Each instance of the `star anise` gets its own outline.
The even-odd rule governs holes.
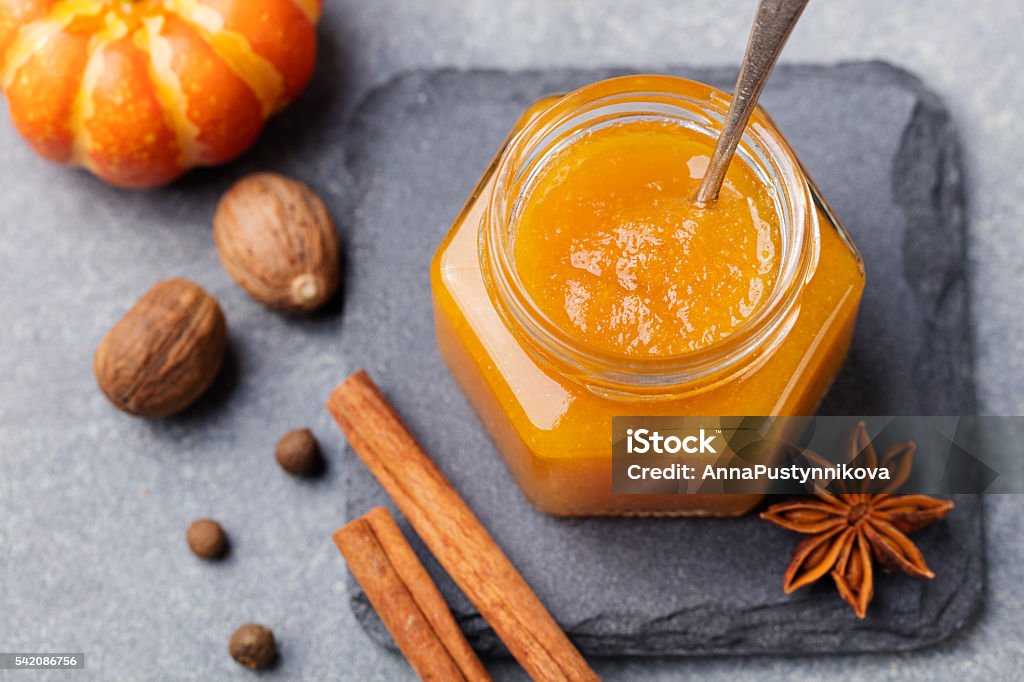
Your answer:
[[[953,502],[924,495],[856,494],[820,494],[771,506],[761,514],[762,518],[790,530],[810,535],[799,544],[785,573],[783,587],[786,594],[813,583],[830,572],[842,598],[849,603],[859,618],[864,618],[873,594],[873,559],[888,571],[899,570],[911,576],[932,579],[934,575],[925,562],[923,555],[906,535],[943,518],[954,506]]]
[[[845,456],[848,462],[857,462],[865,468],[888,468],[891,476],[885,483],[835,481],[826,489],[816,485],[816,496],[775,505],[766,510],[761,517],[787,529],[810,535],[799,544],[784,577],[784,591],[788,594],[830,573],[842,598],[850,604],[859,618],[864,618],[873,594],[873,561],[877,561],[886,571],[900,570],[910,575],[929,579],[934,577],[916,546],[906,535],[943,518],[954,506],[952,502],[923,495],[893,495],[909,478],[916,446],[913,441],[901,442],[891,447],[879,458],[868,434],[865,423],[861,420],[853,429]],[[832,467],[832,462],[810,450],[796,451],[790,456],[821,467]]]

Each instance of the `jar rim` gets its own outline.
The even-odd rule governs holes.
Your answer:
[[[764,111],[756,110],[743,134],[735,159],[740,159],[770,184],[777,204],[782,245],[781,266],[769,297],[754,313],[728,335],[696,350],[673,355],[649,357],[634,356],[597,348],[551,320],[534,301],[518,274],[514,258],[514,232],[518,212],[531,191],[530,183],[545,166],[545,162],[596,126],[613,125],[629,117],[652,117],[679,122],[709,137],[712,146],[728,109],[730,96],[710,86],[682,78],[660,75],[621,76],[590,84],[560,98],[531,120],[509,140],[496,169],[494,186],[479,232],[479,259],[488,293],[504,322],[537,358],[556,363],[561,372],[602,391],[614,393],[657,393],[685,386],[691,389],[730,378],[778,346],[795,319],[804,283],[812,272],[817,258],[818,228],[809,186],[797,160]]]

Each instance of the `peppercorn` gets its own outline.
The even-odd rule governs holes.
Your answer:
[[[314,476],[322,470],[323,462],[318,444],[311,431],[307,428],[291,430],[279,439],[275,451],[275,458],[282,469],[294,476]]]
[[[227,537],[222,527],[217,521],[206,518],[200,518],[190,525],[187,532],[187,542],[193,553],[204,559],[216,559],[222,557],[226,552],[228,545]]]
[[[231,656],[241,665],[250,669],[264,669],[272,664],[277,655],[275,639],[272,630],[262,625],[254,623],[247,623],[238,628],[231,637],[228,649]]]

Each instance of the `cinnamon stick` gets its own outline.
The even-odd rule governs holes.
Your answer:
[[[415,440],[366,373],[361,371],[348,378],[332,392],[327,406],[356,453],[394,501],[432,553],[487,621],[530,676],[536,680],[595,680],[599,679],[474,514]]]
[[[415,672],[424,680],[481,682],[490,680],[489,675],[469,645],[440,593],[388,511],[379,507],[345,525],[334,533],[333,538],[353,574]]]

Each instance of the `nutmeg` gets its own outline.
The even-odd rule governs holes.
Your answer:
[[[194,402],[212,383],[222,363],[227,337],[226,323],[218,302],[198,285],[190,280],[178,278],[160,281],[141,297],[115,326],[103,338],[94,356],[94,371],[99,387],[116,407],[135,416],[162,417],[178,412]]]
[[[241,665],[250,669],[262,669],[271,665],[277,656],[276,643],[272,630],[262,625],[254,623],[247,623],[238,628],[232,636],[229,642],[229,654]]]
[[[241,179],[222,198],[215,213],[213,228],[217,250],[224,267],[240,286],[259,302],[274,308],[299,313],[312,311],[327,302],[336,290],[339,282],[339,246],[335,226],[322,200],[305,184],[276,174],[258,173]]]

